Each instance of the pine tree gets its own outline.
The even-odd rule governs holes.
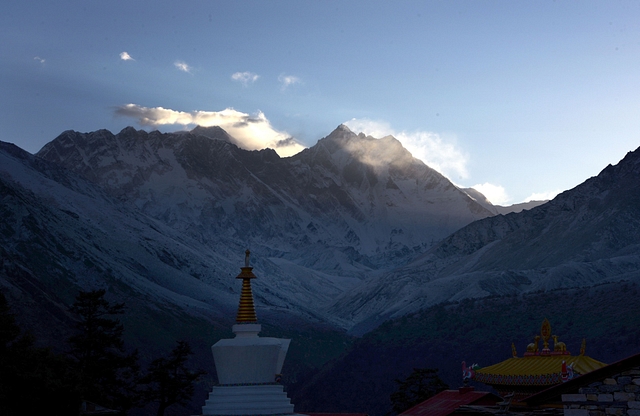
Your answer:
[[[190,346],[186,341],[178,341],[177,345],[167,357],[163,357],[153,360],[149,366],[148,372],[142,380],[147,386],[145,393],[145,398],[149,401],[158,402],[157,416],[163,416],[167,408],[175,404],[186,405],[194,394],[194,383],[204,372],[200,370],[193,371],[188,369],[185,365],[188,358],[192,353]]]
[[[123,313],[124,307],[123,303],[111,304],[104,298],[106,290],[95,290],[87,292],[80,292],[70,310],[79,317],[76,325],[77,333],[68,340],[71,347],[70,354],[74,361],[80,382],[79,388],[82,394],[83,399],[105,406],[125,411],[139,404],[139,394],[136,389],[139,379],[138,352],[129,353],[125,350],[123,336],[124,327],[120,321],[114,317]]]
[[[398,389],[390,397],[392,404],[393,412],[398,414],[424,401],[438,393],[448,388],[448,385],[442,381],[438,375],[438,369],[422,368],[414,368],[411,374],[403,381],[398,380],[394,380],[398,385]]]

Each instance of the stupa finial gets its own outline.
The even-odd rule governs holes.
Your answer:
[[[252,272],[252,267],[249,266],[250,251],[247,249],[245,252],[245,266],[241,268],[241,273],[235,278],[242,279],[242,286],[239,306],[236,318],[236,322],[240,324],[243,323],[256,323],[258,322],[253,299],[250,280],[257,277]]]

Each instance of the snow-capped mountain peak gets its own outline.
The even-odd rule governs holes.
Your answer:
[[[147,132],[127,128],[115,135],[105,130],[91,133],[65,132],[41,149],[39,156],[85,176],[119,199],[131,204],[153,218],[190,237],[215,247],[250,247],[257,257],[270,258],[269,270],[280,283],[280,296],[302,297],[316,311],[326,310],[338,294],[388,268],[406,261],[462,226],[492,214],[444,177],[414,157],[392,135],[379,139],[355,133],[342,125],[315,145],[289,158],[280,158],[273,150],[247,151],[234,146],[234,138],[218,127],[197,127],[190,132],[169,133]],[[301,284],[294,275],[316,276],[295,290],[286,288]]]

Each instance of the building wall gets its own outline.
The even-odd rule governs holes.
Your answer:
[[[562,395],[565,416],[607,416],[611,415],[620,416],[626,415],[631,416],[640,416],[640,366],[605,379],[595,382],[586,387],[580,388],[577,394],[566,394]]]

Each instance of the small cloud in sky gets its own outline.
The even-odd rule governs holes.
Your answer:
[[[537,201],[551,200],[554,198],[562,191],[558,190],[553,190],[555,191],[550,191],[537,193],[533,193],[522,202]]]
[[[187,73],[191,73],[192,67],[183,61],[175,61],[174,64],[175,67],[179,70]]]
[[[343,124],[356,133],[362,132],[373,137],[380,138],[391,135],[398,139],[413,156],[421,160],[430,167],[450,178],[459,178],[464,179],[469,176],[467,169],[468,155],[457,146],[454,138],[445,139],[437,133],[424,131],[415,131],[411,132],[394,130],[389,124],[383,121],[377,121],[366,119],[354,119]]]
[[[510,198],[506,191],[502,186],[489,183],[485,183],[481,184],[477,184],[470,187],[476,190],[483,194],[493,205],[504,205],[510,202]]]
[[[253,83],[257,81],[259,77],[260,76],[256,74],[251,72],[245,71],[247,72],[237,72],[233,74],[232,74],[231,78],[235,81],[241,82],[244,86],[248,86],[249,83]]]
[[[38,56],[35,56],[34,59],[35,60],[42,64],[44,64],[45,63],[45,59]]]
[[[278,77],[278,80],[281,84],[281,89],[284,90],[288,88],[289,86],[301,83],[301,79],[298,77],[290,75],[286,75],[282,74]]]
[[[259,150],[272,147],[281,157],[291,156],[306,148],[285,132],[274,129],[264,114],[259,111],[255,114],[251,115],[237,111],[231,108],[220,111],[198,111],[186,112],[158,107],[150,108],[132,104],[127,104],[116,108],[115,112],[117,115],[134,118],[142,125],[156,127],[164,125],[181,125],[194,127],[198,125],[205,127],[218,126],[228,132],[236,141],[237,146],[247,150]]]
[[[130,61],[135,61],[135,59],[134,59],[130,56],[128,52],[124,51],[119,54],[121,60],[127,61],[132,60]]]

